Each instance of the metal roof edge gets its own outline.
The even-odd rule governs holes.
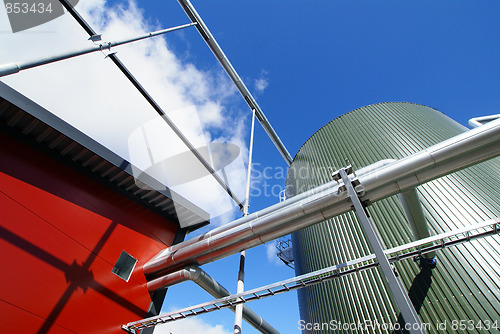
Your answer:
[[[68,138],[73,142],[75,142],[130,176],[141,183],[138,188],[145,185],[148,191],[155,191],[171,200],[177,209],[179,205],[184,209],[183,211],[188,210],[191,214],[189,219],[197,222],[190,222],[188,227],[182,225],[180,221],[182,217],[177,217],[177,221],[182,228],[187,228],[187,230],[193,230],[207,224],[210,218],[209,214],[182,196],[149,175],[143,172],[138,175],[134,175],[140,170],[132,164],[98,142],[55,115],[0,80],[0,97],[29,115]],[[138,198],[141,202],[145,200]]]
[[[292,160],[292,165],[301,150],[306,144],[315,134],[319,132],[324,128],[325,128],[331,123],[348,115],[369,107],[380,105],[403,104],[415,105],[429,108],[433,110],[446,117],[452,119],[448,115],[437,109],[426,105],[414,102],[402,101],[384,101],[386,102],[381,102],[369,104],[365,105],[349,111],[336,117],[327,123],[322,126],[317,130],[300,146]],[[470,130],[464,126],[464,130]]]

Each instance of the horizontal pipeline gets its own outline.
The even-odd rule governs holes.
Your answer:
[[[226,297],[232,294],[213,278],[200,268],[196,266],[190,266],[156,279],[147,283],[147,287],[150,292],[165,288],[185,281],[190,280],[197,284],[211,295],[217,299]],[[245,305],[243,305],[243,319],[260,332],[266,334],[279,334],[279,332],[258,315]],[[229,308],[234,312],[236,307]]]
[[[126,39],[118,41],[110,42],[103,44],[95,45],[79,50],[64,53],[45,58],[38,59],[21,63],[11,63],[0,65],[0,77],[18,73],[20,71],[44,65],[79,56],[100,51],[111,51],[111,47],[115,47],[156,36],[181,29],[196,25],[196,23],[190,23],[179,26],[161,30]]]
[[[342,189],[342,184],[333,181],[295,196],[287,200],[212,230],[202,235],[170,247],[160,252],[143,267],[145,274],[150,276],[168,272],[193,264],[202,265],[256,246],[341,214],[351,210],[351,204],[346,193]],[[357,176],[363,188],[361,200],[374,202],[410,189],[440,177],[500,155],[500,119],[461,134],[404,158],[387,164],[383,161],[359,170]]]

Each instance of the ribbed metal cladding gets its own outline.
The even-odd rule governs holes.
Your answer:
[[[294,160],[287,177],[287,196],[290,197],[331,180],[327,167],[338,169],[346,165],[345,159],[349,159],[355,170],[383,159],[399,159],[468,130],[436,110],[418,104],[395,102],[378,104],[360,108],[337,118],[319,130],[301,147]],[[420,268],[417,262],[407,260],[396,263],[397,271],[404,283],[423,323],[430,324],[430,333],[456,333],[453,321],[467,320],[467,333],[498,332],[494,329],[485,330],[485,322],[500,323],[500,237],[495,236],[438,251],[436,269]],[[377,268],[342,277],[298,291],[301,320],[314,326],[323,326],[320,330],[304,330],[305,333],[391,333],[383,325],[396,324],[399,314],[379,269]],[[417,188],[431,236],[467,225],[500,216],[500,159],[497,158],[428,183]],[[357,258],[372,253],[354,212],[349,213],[304,229],[292,235],[296,274],[302,274]],[[411,242],[413,237],[397,197],[392,197],[369,205],[368,210],[387,248]],[[362,327],[336,330],[334,325],[363,323],[367,320],[381,324],[364,331]],[[446,322],[446,330],[438,330],[435,325]],[[481,322],[483,326],[481,330],[474,328]]]

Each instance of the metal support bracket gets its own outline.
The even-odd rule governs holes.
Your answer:
[[[102,34],[95,34],[91,36],[87,39],[95,43],[101,41],[102,39]]]
[[[426,333],[405,288],[390,263],[384,252],[384,247],[381,239],[372,221],[359,197],[355,185],[358,189],[360,184],[355,174],[353,179],[349,178],[349,174],[354,174],[352,166],[348,165],[347,167],[340,169],[337,173],[332,173],[332,177],[337,180],[342,179],[345,188],[349,197],[353,204],[354,209],[360,221],[369,243],[371,246],[390,289],[405,323],[410,325],[408,329],[411,334],[422,334]]]

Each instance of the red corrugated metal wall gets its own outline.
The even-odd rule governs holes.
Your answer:
[[[141,266],[160,250],[171,244],[177,230],[177,224],[171,222],[101,184],[40,152],[0,132],[0,324],[2,333],[122,333],[119,325],[143,317],[148,309],[150,300]],[[130,279],[127,283],[110,271],[123,250],[139,260]]]

